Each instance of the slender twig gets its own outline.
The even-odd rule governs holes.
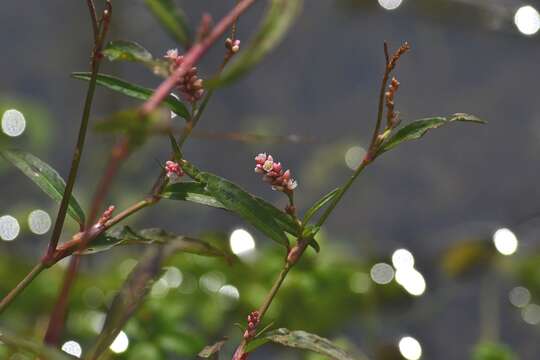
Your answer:
[[[89,14],[90,14],[93,33],[94,39],[94,43],[96,43],[98,39],[99,33],[99,28],[96,11],[95,5],[93,0],[87,0],[87,5],[89,10]]]
[[[372,136],[370,148],[369,148],[368,152],[372,152],[374,149],[372,148],[376,145],[377,141],[383,116],[385,92],[391,70],[392,70],[389,66],[390,62],[388,49],[388,45],[384,41],[385,66],[385,71],[381,83],[380,92],[379,90],[378,109],[376,123]]]
[[[11,290],[0,302],[0,315],[4,311],[17,296],[32,282],[34,278],[42,272],[45,268],[44,263],[38,262],[40,263],[36,264],[23,280],[18,283],[16,287]]]
[[[149,99],[143,104],[142,111],[146,114],[150,113],[158,107],[161,103],[170,93],[172,89],[176,86],[178,79],[182,78],[186,73],[206,52],[210,47],[236,20],[241,14],[247,10],[250,6],[254,4],[255,0],[241,0],[227,15],[220,20],[208,35],[200,42],[192,46],[190,50],[185,54],[182,64],[160,85]]]

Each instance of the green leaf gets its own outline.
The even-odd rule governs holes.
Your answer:
[[[21,351],[26,351],[31,353],[45,360],[62,360],[77,359],[69,355],[54,348],[43,345],[30,340],[26,337],[21,337],[6,333],[5,331],[0,329],[0,342],[4,343],[8,346],[17,350]]]
[[[216,256],[223,253],[202,241],[172,234],[160,229],[147,229],[136,234],[142,237],[163,244],[162,246],[152,246],[146,251],[137,265],[132,271],[114,299],[110,307],[102,330],[89,353],[85,359],[95,360],[107,349],[131,317],[142,303],[154,283],[161,276],[163,263],[172,255],[177,252],[186,252],[204,255]]]
[[[169,75],[169,66],[167,62],[163,60],[154,59],[150,52],[136,42],[121,40],[116,40],[108,43],[101,53],[110,61],[127,61],[140,63],[151,69],[154,73],[165,77]]]
[[[146,5],[171,36],[186,48],[190,47],[190,40],[189,29],[186,22],[185,13],[170,0],[145,0]]]
[[[236,55],[234,60],[227,66],[219,77],[208,82],[208,87],[216,87],[225,85],[230,83],[250,70],[258,63],[274,48],[279,44],[289,29],[300,12],[302,7],[302,0],[272,0],[264,20],[260,26],[259,30],[248,46],[244,48]]]
[[[92,254],[109,250],[117,246],[142,244],[147,245],[155,244],[160,245],[167,245],[176,250],[173,251],[181,251],[194,254],[215,257],[223,257],[230,260],[230,255],[221,250],[216,248],[201,240],[181,235],[172,234],[162,229],[156,228],[152,228],[141,230],[137,232],[126,226],[121,228],[110,230],[101,235],[90,243],[89,247],[82,253],[83,255]]]
[[[307,224],[310,219],[322,208],[332,201],[339,193],[341,189],[342,188],[336,188],[318,200],[311,208],[307,210],[304,216],[303,223]]]
[[[457,113],[448,117],[436,117],[417,120],[410,123],[401,128],[392,136],[385,141],[383,143],[377,155],[381,154],[397,146],[403,142],[417,139],[421,137],[429,130],[441,127],[442,126],[456,121],[477,123],[482,124],[487,123],[476,116],[462,113]]]
[[[329,357],[330,359],[341,360],[354,360],[354,358],[338,347],[329,340],[320,336],[303,331],[291,331],[287,329],[281,328],[265,335],[264,338],[270,341],[289,347],[311,351]],[[366,360],[362,355],[361,359]]]
[[[222,339],[224,340],[219,341],[214,344],[206,346],[198,353],[198,357],[205,358],[209,358],[213,357],[217,358],[221,349],[225,343],[226,343],[227,339]]]
[[[168,134],[175,160],[178,161],[180,161],[183,157],[183,155],[180,146],[174,137],[172,133],[170,133]]]
[[[213,207],[226,209],[226,207],[213,196],[206,191],[203,184],[196,182],[181,182],[177,183],[171,184],[166,187],[161,195],[161,197],[168,199],[187,201]]]
[[[126,96],[145,101],[149,99],[153,93],[154,90],[130,83],[126,81],[116,77],[104,74],[99,74],[97,78],[97,84],[105,87],[109,89],[120,93]],[[170,95],[165,99],[164,104],[170,108],[177,115],[186,119],[189,118],[189,112],[183,103],[172,95]],[[81,80],[89,81],[91,77],[91,74],[87,72],[76,72],[71,74],[73,78]]]
[[[235,184],[219,176],[208,173],[200,173],[206,187],[204,188],[229,210],[235,213],[269,237],[279,243],[285,246],[289,247],[289,242],[287,237],[281,228],[276,222],[274,218],[274,214],[270,212],[268,207],[264,205],[250,194]]]
[[[182,168],[187,174],[199,182],[202,186],[188,185],[181,185],[190,183],[179,183],[170,185],[166,187],[162,196],[169,199],[192,201],[201,204],[214,207],[223,208],[236,213],[249,223],[257,228],[272,239],[285,245],[289,243],[284,231],[296,236],[300,231],[300,225],[295,222],[293,218],[266,201],[250,194],[236,185],[221,177],[209,173],[205,173],[200,171],[190,163],[184,161]],[[240,202],[234,199],[238,194]],[[212,179],[212,185],[208,184]]]
[[[50,166],[33,155],[24,151],[16,150],[2,150],[0,153],[4,158],[20,170],[28,177],[42,190],[50,197],[57,202],[61,202],[65,189],[65,182],[61,176]],[[68,203],[67,214],[80,224],[84,224],[85,216],[81,207],[73,195],[72,195]]]

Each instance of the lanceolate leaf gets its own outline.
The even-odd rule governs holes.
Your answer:
[[[282,328],[268,333],[263,337],[269,341],[289,347],[311,351],[326,356],[331,359],[338,360],[367,360],[367,358],[363,356],[359,356],[353,357],[338,347],[329,340],[320,336],[303,331],[293,331]]]
[[[19,351],[29,352],[40,357],[41,359],[52,360],[64,360],[77,359],[69,355],[54,348],[46,346],[36,342],[30,340],[26,337],[21,337],[6,333],[4,330],[0,329],[0,342],[6,344],[6,345]]]
[[[306,211],[303,222],[305,224],[309,223],[308,222],[318,211],[329,203],[338,195],[341,188],[336,188],[324,196],[315,203],[311,208]]]
[[[33,155],[29,153],[17,150],[2,150],[0,153],[4,158],[18,168],[52,199],[60,203],[65,190],[65,182],[61,176],[50,166]],[[72,194],[69,201],[67,213],[76,221],[80,224],[84,224],[85,218],[84,212]]]
[[[101,53],[110,61],[125,61],[141,63],[151,69],[155,74],[163,76],[168,76],[169,73],[168,68],[168,63],[163,60],[154,59],[151,53],[139,44],[134,42],[122,40],[116,40],[108,43]]]
[[[141,230],[137,232],[127,226],[107,231],[91,242],[88,248],[82,253],[83,255],[92,254],[109,250],[116,246],[133,245],[140,244],[149,245],[153,244],[169,246],[176,251],[181,251],[194,254],[215,257],[222,257],[229,258],[230,255],[221,250],[216,248],[205,242],[194,238],[170,233],[158,228],[153,228]]]
[[[145,253],[137,265],[132,271],[114,299],[109,309],[103,328],[94,345],[85,359],[96,360],[111,344],[130,318],[142,303],[150,290],[153,283],[160,277],[163,264],[169,256],[177,252],[181,251],[213,256],[221,252],[200,241],[171,234],[159,229],[148,229],[138,233],[141,237],[162,243],[162,246],[152,246]]]
[[[197,182],[182,182],[173,184],[167,186],[161,196],[166,199],[188,201],[204,205],[234,211],[229,209],[214,196],[207,191],[205,184]],[[282,230],[296,236],[300,230],[300,226],[293,220],[291,216],[273,206],[273,205],[260,198],[250,195],[275,221]]]
[[[147,6],[158,20],[174,39],[186,48],[188,48],[190,44],[190,38],[189,31],[183,11],[170,0],[144,0]]]
[[[97,78],[97,84],[130,97],[144,101],[150,98],[154,91],[154,90],[130,83],[119,78],[104,74],[99,74]],[[183,103],[173,96],[169,95],[164,102],[171,110],[179,116],[185,118],[189,118],[189,112]],[[72,73],[72,77],[76,79],[90,81],[91,74],[87,72],[78,72]]]
[[[219,355],[219,353],[224,344],[226,343],[227,339],[224,339],[214,344],[206,346],[198,353],[198,357],[203,358],[212,358],[210,357],[217,358]]]
[[[209,81],[209,87],[215,87],[225,85],[246,73],[265,57],[272,49],[278,45],[289,29],[297,16],[301,12],[302,0],[272,0],[266,16],[261,25],[259,30],[249,45],[241,49],[240,53],[234,57],[237,58],[227,66],[219,78]]]
[[[457,113],[448,117],[436,117],[417,120],[410,123],[400,129],[394,135],[389,138],[382,144],[379,154],[390,150],[403,142],[417,139],[423,136],[428,131],[456,121],[484,124],[484,121],[472,115],[460,113]]]

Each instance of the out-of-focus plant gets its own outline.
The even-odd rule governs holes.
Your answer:
[[[114,9],[110,0],[105,1],[102,12],[97,11],[93,0],[87,0],[94,37],[90,72],[73,74],[74,78],[88,81],[88,89],[78,137],[68,178],[65,182],[56,171],[39,158],[24,151],[11,149],[2,150],[2,156],[26,175],[42,190],[60,205],[49,246],[41,261],[0,301],[0,314],[45,270],[65,258],[70,258],[60,290],[53,305],[45,337],[46,345],[57,346],[68,318],[69,297],[74,287],[81,256],[88,256],[130,244],[149,246],[110,302],[100,332],[83,356],[89,360],[107,358],[109,347],[139,308],[152,314],[152,301],[143,306],[146,296],[159,284],[164,266],[181,253],[223,258],[230,264],[236,259],[221,243],[207,239],[175,234],[159,228],[136,230],[127,226],[115,227],[128,217],[165,199],[183,201],[223,209],[237,215],[279,245],[277,255],[257,260],[278,273],[277,278],[257,309],[250,312],[242,329],[241,341],[232,355],[233,360],[244,360],[259,347],[269,343],[310,351],[335,359],[354,358],[329,340],[304,330],[288,330],[265,320],[268,312],[280,293],[284,300],[294,298],[298,307],[305,301],[303,293],[283,287],[286,279],[308,284],[324,280],[324,275],[317,273],[317,257],[301,261],[309,246],[319,253],[318,232],[361,173],[381,155],[407,141],[418,139],[430,130],[455,122],[483,123],[477,117],[463,113],[419,119],[402,125],[394,102],[400,83],[392,75],[399,60],[411,47],[405,42],[392,54],[384,43],[385,65],[378,98],[377,117],[367,153],[350,178],[320,198],[301,216],[294,202],[300,188],[290,172],[270,154],[260,153],[255,158],[255,171],[275,190],[283,193],[289,202],[283,211],[265,200],[247,192],[238,185],[222,177],[203,170],[200,165],[193,163],[182,148],[201,118],[215,91],[245,75],[280,42],[299,14],[303,3],[299,0],[270,0],[266,15],[250,43],[242,46],[237,36],[237,19],[251,7],[256,0],[240,0],[215,26],[209,14],[203,15],[196,30],[191,31],[182,12],[166,0],[147,0],[147,6],[185,50],[185,54],[173,48],[162,58],[156,58],[139,44],[126,40],[105,42]],[[145,102],[140,107],[121,111],[96,124],[97,131],[119,135],[87,213],[72,194],[84,146],[95,89],[98,85]],[[102,211],[112,182],[125,159],[144,144],[148,136],[165,134],[171,147],[170,158],[162,161],[162,168],[148,196],[121,211],[111,206]],[[128,61],[141,64],[165,80],[155,89],[150,89],[110,75],[99,73],[100,64],[105,58],[111,61]],[[212,45],[229,32],[221,65],[208,80],[204,80],[195,66]],[[51,359],[63,359],[67,356],[51,348],[2,332],[0,338],[5,344]],[[142,324],[134,332],[148,337],[149,344],[157,340],[176,353],[191,353],[172,339],[179,330],[174,325],[172,334],[149,333]],[[172,297],[168,309],[182,313],[198,314],[210,327],[222,329],[225,325],[207,314],[197,312],[197,308],[181,308]],[[58,244],[67,214],[81,227],[68,241]],[[212,357],[217,355],[225,343],[221,341],[200,350],[199,357]],[[257,284],[256,274],[243,276],[239,288],[250,286],[249,282]],[[185,122],[179,136],[173,124],[171,113]],[[313,318],[317,312],[296,311],[294,317]],[[197,340],[191,339],[190,346],[203,347]],[[213,262],[205,264],[211,269],[221,266]],[[151,347],[136,352],[152,354]],[[360,352],[355,358],[366,358]],[[289,274],[294,267],[299,271]]]

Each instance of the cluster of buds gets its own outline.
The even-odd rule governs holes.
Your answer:
[[[240,49],[240,40],[237,39],[233,40],[231,38],[227,38],[225,42],[225,47],[229,52],[233,54],[237,53]]]
[[[264,181],[272,185],[272,189],[285,192],[292,192],[297,187],[297,183],[291,176],[290,170],[283,171],[281,163],[275,162],[272,156],[265,153],[261,153],[255,157],[256,165],[255,172],[263,175],[263,181]]]
[[[404,42],[389,59],[387,44],[385,42],[385,54],[387,58],[387,68],[389,73],[394,69],[400,57],[408,51],[411,49],[410,45],[408,42]]]
[[[247,318],[248,322],[247,327],[243,335],[244,339],[248,340],[253,338],[256,334],[256,329],[260,321],[260,315],[259,311],[255,310],[250,313]]]
[[[112,217],[112,215],[115,209],[115,207],[114,205],[110,205],[103,213],[99,219],[98,220],[96,224],[97,227],[103,227]]]
[[[183,176],[184,174],[183,170],[179,164],[173,161],[167,161],[165,165],[166,176],[170,179],[174,181]]]
[[[399,121],[398,114],[395,109],[394,97],[398,89],[400,84],[397,79],[393,77],[389,86],[389,90],[385,94],[386,103],[387,111],[387,125],[390,127],[394,127],[398,125]]]
[[[198,77],[198,71],[197,67],[191,67],[182,78],[178,80],[177,87],[182,97],[187,101],[191,103],[194,103],[201,99],[204,94],[203,84],[203,80]],[[164,57],[170,62],[170,72],[174,72],[177,68],[181,66],[185,58],[179,54],[177,49],[169,49]]]

